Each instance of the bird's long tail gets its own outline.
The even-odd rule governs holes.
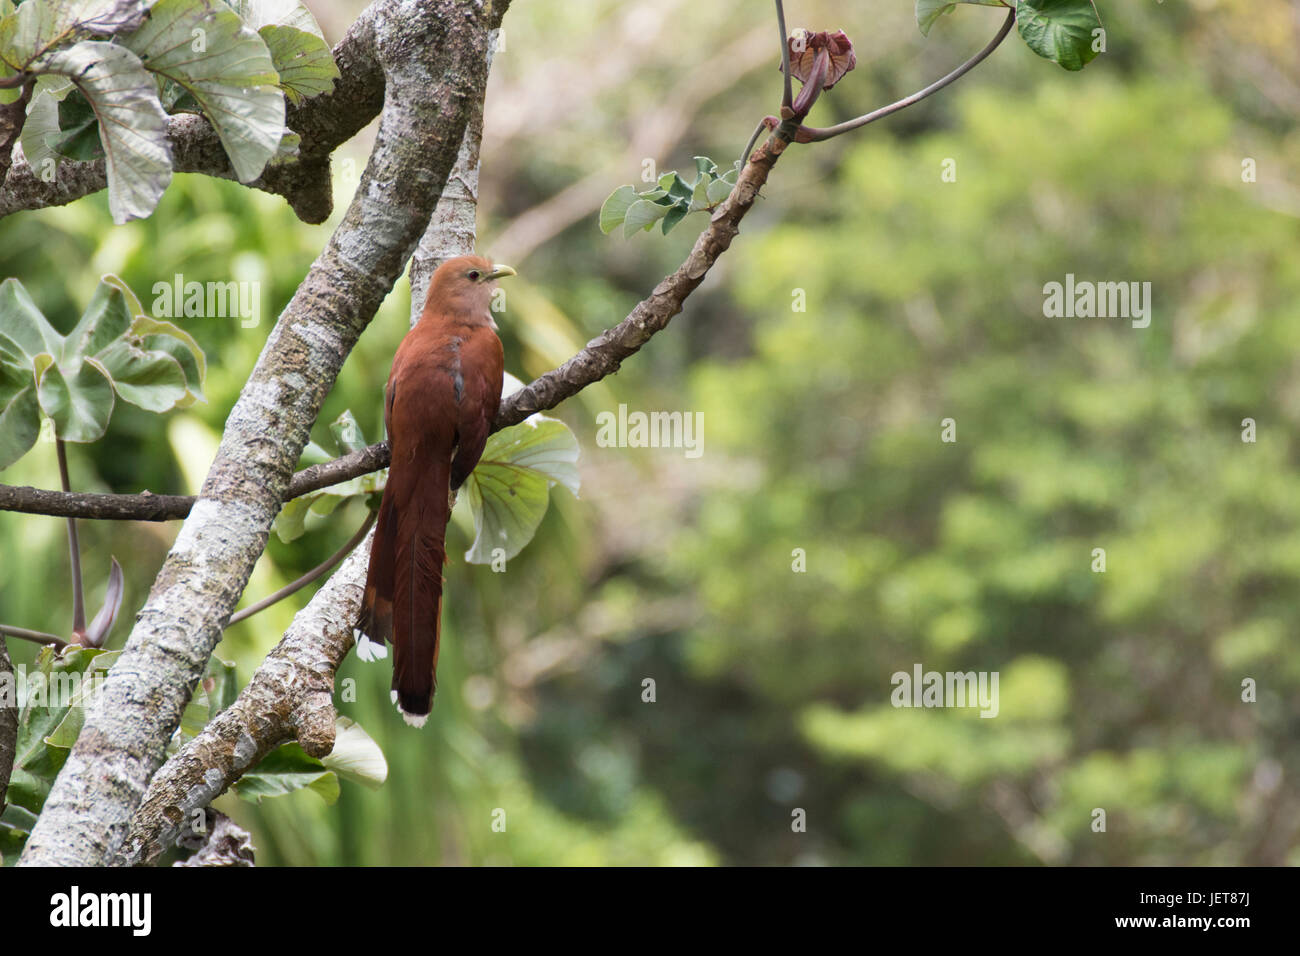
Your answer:
[[[449,513],[449,463],[440,463],[424,469],[391,469],[381,505],[358,630],[369,640],[368,651],[390,641],[394,649],[392,692],[394,702],[408,724],[421,727],[429,715],[436,686],[436,671],[440,638],[440,617],[445,557],[445,531]],[[357,637],[359,652],[364,654],[361,636]]]

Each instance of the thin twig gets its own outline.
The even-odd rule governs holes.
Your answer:
[[[54,635],[43,632],[1,624],[0,625],[0,634],[6,635],[44,645],[53,645],[58,649],[68,646],[68,642]]]
[[[73,620],[72,632],[75,638],[83,637],[86,630],[79,541],[75,517],[68,517],[67,521],[73,595]],[[56,447],[62,490],[66,495],[71,492],[64,439],[56,439]]]
[[[319,578],[340,562],[362,542],[376,518],[377,513],[371,510],[359,531],[333,555],[311,571],[260,601],[233,614],[227,624],[227,628],[288,597]]]
[[[807,134],[809,142],[820,142],[859,128],[914,104],[924,99],[959,79],[990,55],[1001,43],[1009,33],[1015,22],[1015,10],[1009,10],[1006,18],[998,33],[986,47],[951,73],[921,90],[886,106],[852,120],[825,129],[805,128],[801,131]]]

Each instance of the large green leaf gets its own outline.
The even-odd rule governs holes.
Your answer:
[[[53,48],[93,35],[107,36],[121,31],[135,29],[144,18],[148,4],[145,0],[29,0],[0,22],[0,58],[12,67],[24,68]]]
[[[959,3],[1003,7],[1009,6],[1004,0],[916,0],[915,16],[922,35],[928,35],[931,28],[939,17],[955,8]]]
[[[157,85],[134,52],[118,44],[93,41],[84,41],[49,52],[33,64],[34,71],[68,76],[93,108],[106,161],[110,209],[117,224],[149,215],[172,178],[171,153],[167,134],[167,117],[157,97]]]
[[[67,90],[72,87],[66,77],[42,76],[37,80],[28,109],[21,136],[23,152],[28,162],[37,175],[46,175],[47,161],[53,161],[56,165],[62,158],[49,147],[48,138],[59,135],[59,102],[62,97],[51,90],[53,84],[62,84]]]
[[[289,743],[271,752],[253,769],[240,778],[233,786],[234,791],[242,798],[259,803],[266,797],[282,796],[304,788],[315,791],[329,804],[336,802],[340,791],[338,776],[320,761],[306,754],[297,743]]]
[[[14,358],[22,358],[30,365],[41,353],[62,354],[62,337],[45,318],[19,280],[10,277],[0,284],[0,347],[8,350]]]
[[[6,385],[13,374],[12,367],[0,362],[0,470],[7,468],[24,455],[35,443],[40,433],[40,413],[35,384],[30,372],[26,373],[29,380],[25,387],[9,389]]]
[[[329,91],[340,74],[327,43],[313,34],[289,26],[269,25],[259,29],[258,33],[266,44],[279,76],[279,86],[294,104]]]
[[[1036,53],[1071,71],[1080,70],[1098,54],[1093,47],[1093,31],[1102,27],[1093,0],[1019,0],[1016,17],[1018,30],[1029,47]]]
[[[501,549],[506,560],[514,557],[530,542],[548,509],[550,487],[559,482],[577,496],[581,484],[576,466],[580,448],[571,430],[559,420],[536,414],[523,422],[495,433],[489,437],[480,461],[464,486],[475,524],[475,539],[465,558],[467,562],[481,564],[492,563],[495,549]],[[505,395],[517,389],[521,383],[507,375]]]
[[[74,441],[93,441],[104,434],[117,397],[150,411],[161,412],[199,400],[206,367],[202,351],[191,337],[176,326],[144,316],[138,299],[118,277],[104,274],[87,309],[67,337],[60,336],[46,320],[17,279],[0,283],[0,468],[6,467],[31,448],[38,434],[42,410],[53,421],[57,438]]]
[[[73,693],[69,706],[62,708],[62,717],[44,740],[47,745],[68,750],[74,745],[84,724],[85,709],[92,701],[108,671],[122,652],[91,648],[74,649],[65,651],[53,661],[51,675],[81,673],[80,686]]]
[[[140,303],[122,280],[110,274],[102,277],[85,311],[72,331],[66,336],[60,354],[60,363],[71,368],[88,356],[96,356],[130,329],[134,315],[141,311]]]
[[[122,40],[151,70],[181,86],[193,97],[215,128],[240,182],[255,180],[276,153],[284,127],[284,99],[277,87],[279,78],[265,43],[235,12],[218,0],[160,0],[152,6],[149,18],[140,29]]]
[[[64,440],[80,442],[94,442],[105,433],[115,402],[112,382],[106,370],[94,359],[86,359],[72,371],[65,373],[51,357],[38,356],[36,368],[37,382],[37,394],[41,409],[54,423],[56,436]]]
[[[188,394],[186,375],[179,362],[165,351],[143,349],[124,339],[119,339],[103,350],[97,358],[111,378],[113,389],[122,399],[148,411],[159,413],[168,411],[184,401]]]
[[[155,319],[143,314],[137,314],[134,318],[131,329],[132,335],[139,337],[142,345],[147,349],[165,352],[178,362],[185,374],[189,396],[178,403],[176,407],[187,407],[195,401],[206,401],[201,386],[206,377],[206,360],[204,352],[190,334],[171,322]]]

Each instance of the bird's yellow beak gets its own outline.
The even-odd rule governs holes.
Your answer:
[[[484,281],[490,281],[504,277],[513,276],[517,275],[516,270],[507,265],[499,264],[495,264],[492,271],[484,276]]]

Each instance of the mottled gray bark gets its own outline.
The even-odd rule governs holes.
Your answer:
[[[375,147],[346,216],[281,316],[228,419],[220,448],[199,496],[165,562],[121,656],[86,715],[85,726],[53,788],[23,853],[23,865],[97,865],[116,857],[148,783],[163,761],[164,749],[263,548],[311,426],[349,351],[399,274],[428,223],[458,152],[472,105],[485,84],[488,35],[508,3],[496,0],[495,7],[455,0],[388,0],[373,8],[375,54],[385,76],[385,100]],[[332,708],[326,689],[319,707],[297,717],[296,732],[306,742],[332,740]]]
[[[296,739],[307,753],[320,758],[329,754],[334,746],[335,713],[332,701],[335,672],[352,645],[352,631],[360,605],[372,533],[295,617],[290,627],[230,707],[222,712],[157,771],[133,820],[120,852],[111,860],[116,866],[149,863],[186,832],[187,823],[245,772],[281,744]]]

